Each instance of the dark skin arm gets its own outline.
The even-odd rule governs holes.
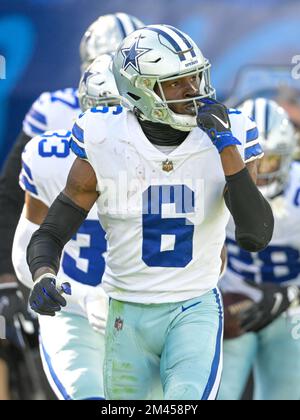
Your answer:
[[[76,204],[83,209],[89,212],[98,198],[99,194],[96,189],[97,185],[97,179],[94,171],[90,164],[87,162],[78,158],[77,158],[74,163],[70,171],[65,189],[64,188],[63,193],[68,197]],[[42,267],[36,271],[34,276],[34,280],[46,273],[51,273],[55,274],[54,270],[49,267]]]
[[[97,179],[94,171],[91,165],[87,162],[78,158],[77,158],[74,163],[70,171],[67,182],[66,186],[63,192],[67,196],[80,207],[86,210],[86,211],[90,211],[92,207],[98,198],[99,194],[96,189],[97,187]]]
[[[245,164],[236,146],[231,146],[224,149],[220,155],[223,169],[226,176],[234,175],[242,170],[246,166],[253,181],[256,185],[257,179],[257,172],[258,174],[257,165],[257,160],[255,160]],[[224,192],[225,192],[227,187],[225,187]]]
[[[249,172],[251,177],[255,184],[256,184],[257,180],[258,168],[257,159],[246,164],[246,166]]]
[[[257,161],[255,160],[246,164],[244,162],[236,146],[230,146],[226,147],[220,155],[224,173],[227,176],[233,175],[241,171],[246,166],[253,180],[256,184],[257,176]]]

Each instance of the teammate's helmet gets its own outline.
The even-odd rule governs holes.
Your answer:
[[[210,64],[190,37],[177,29],[167,25],[150,25],[131,34],[122,42],[114,58],[113,71],[120,94],[125,98],[127,104],[131,109],[139,114],[140,118],[169,125],[179,130],[190,131],[196,124],[197,101],[203,98],[215,96],[215,92],[210,82]],[[187,76],[195,76],[198,83],[199,95],[193,98],[169,101],[165,97],[161,83]],[[186,102],[193,103],[195,116],[191,115],[178,114],[171,110],[169,105]],[[161,98],[153,89],[160,89]]]
[[[102,105],[106,105],[108,106],[120,104],[120,98],[112,71],[112,56],[108,54],[103,55],[98,57],[88,68],[84,73],[80,81],[78,93],[79,100],[82,111],[86,111],[88,109]]]
[[[101,16],[93,23],[90,26],[85,33],[80,44],[80,54],[82,66],[82,72],[93,62],[98,55],[109,53],[114,53],[117,49],[122,40],[132,32],[139,28],[146,26],[138,19],[125,13],[117,13],[115,14],[110,14]]]
[[[283,108],[278,105],[275,101],[263,98],[245,100],[238,108],[244,112],[254,120],[257,124],[259,135],[259,141],[264,151],[265,155],[259,162],[258,173],[258,185],[262,193],[268,198],[272,198],[282,192],[287,180],[292,159],[292,155],[296,146],[296,134],[293,126]]]

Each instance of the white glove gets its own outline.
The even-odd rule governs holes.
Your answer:
[[[109,306],[109,299],[107,295],[101,285],[95,287],[87,285],[82,284],[72,280],[69,280],[72,290],[72,295],[66,297],[68,303],[78,305],[81,307],[89,321],[90,325],[98,332],[104,335],[105,331]],[[57,282],[57,286],[61,286],[61,280],[58,276]]]
[[[83,308],[85,311],[90,324],[93,328],[93,329],[102,334],[105,334],[106,325],[107,321],[109,305],[109,299],[101,286],[93,287],[93,291],[90,291],[83,299]]]

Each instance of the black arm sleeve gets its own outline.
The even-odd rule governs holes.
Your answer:
[[[6,161],[0,178],[0,239],[0,274],[13,274],[14,271],[11,259],[11,253],[14,235],[18,222],[24,203],[24,193],[20,187],[18,181],[21,168],[21,156],[25,146],[31,138],[23,132],[21,132],[18,137],[15,144]]]
[[[27,249],[27,262],[33,277],[37,269],[44,267],[50,267],[57,273],[59,269],[62,250],[66,244],[78,230],[80,226],[88,215],[87,211],[78,206],[70,199],[65,195],[62,192],[56,199],[50,208],[47,217],[41,226],[33,235]]]
[[[227,185],[227,189],[225,193],[225,201],[228,208],[233,217],[236,227],[236,240],[239,246],[244,249],[251,252],[256,252],[265,248],[269,243],[272,237],[274,228],[274,220],[272,211],[270,206],[253,181],[246,167],[241,171],[234,175],[226,177]]]

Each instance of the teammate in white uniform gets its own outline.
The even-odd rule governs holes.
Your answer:
[[[0,308],[0,314],[6,318],[9,325],[14,326],[14,318],[22,307],[22,313],[26,314],[27,308],[25,303],[20,298],[17,281],[12,264],[11,255],[14,234],[24,203],[24,194],[18,184],[18,178],[21,168],[21,155],[24,148],[30,139],[48,130],[71,129],[80,112],[77,89],[70,88],[51,92],[42,93],[34,103],[24,119],[23,127],[6,162],[0,177],[0,206],[8,211],[0,213],[0,297],[10,302],[9,312],[6,307]],[[82,39],[80,46],[81,66],[82,72],[99,54],[114,53],[122,39],[137,28],[145,25],[137,19],[125,13],[117,13],[99,17],[88,29]],[[1,360],[6,350],[4,349],[0,356]]]
[[[77,89],[72,88],[68,88],[52,92],[44,92],[40,96],[33,104],[26,116],[23,122],[23,132],[31,138],[50,130],[69,129],[72,127],[80,112],[80,107]],[[94,22],[90,26],[85,33],[81,41],[80,47],[81,67],[83,73],[87,68],[99,55],[115,53],[122,39],[138,28],[145,25],[136,18],[124,13],[117,13],[101,16]]]
[[[209,80],[209,64],[196,45],[188,36],[174,28],[163,25],[155,25],[136,31],[123,41],[114,59],[114,73],[120,93],[135,112],[120,108],[112,109],[105,107],[94,108],[79,117],[73,129],[71,147],[78,157],[71,170],[66,187],[52,206],[44,223],[33,236],[28,249],[28,264],[36,282],[30,300],[32,308],[39,313],[54,314],[60,305],[58,293],[53,284],[57,270],[56,262],[61,250],[55,245],[51,231],[55,229],[60,241],[66,242],[69,233],[65,228],[77,225],[96,200],[101,223],[107,234],[108,252],[104,283],[105,290],[112,297],[106,336],[105,388],[107,399],[143,399],[152,391],[156,374],[160,374],[165,399],[214,399],[217,393],[222,369],[222,335],[223,331],[222,306],[217,286],[221,264],[221,252],[225,238],[225,229],[229,216],[223,197],[226,179],[231,211],[236,217],[243,206],[252,239],[247,235],[242,222],[238,226],[238,239],[248,249],[259,249],[269,241],[272,233],[272,212],[250,177],[241,156],[253,162],[263,154],[258,142],[251,138],[251,144],[247,145],[247,136],[255,131],[255,124],[239,112],[229,110],[211,98],[215,94]],[[258,231],[253,230],[254,222],[252,203],[260,213]],[[247,194],[247,206],[240,205],[237,191]]]
[[[105,234],[99,223],[96,207],[93,207],[86,220],[65,248],[58,277],[59,284],[71,284],[72,295],[68,297],[68,306],[54,318],[39,317],[40,331],[40,347],[44,368],[53,390],[60,399],[104,399],[103,380],[104,336],[107,313],[107,297],[100,286],[105,265],[104,255],[106,251]],[[56,197],[66,184],[68,174],[76,156],[71,152],[69,144],[71,132],[60,130],[56,132],[47,132],[32,139],[27,145],[22,155],[22,171],[20,175],[20,184],[26,195],[25,206],[16,231],[13,250],[13,262],[18,277],[28,288],[32,288],[32,279],[26,263],[26,248],[32,235],[38,228]],[[103,103],[112,105],[119,102],[113,75],[110,70],[111,56],[103,55],[94,62],[83,76],[79,88],[79,95],[82,109],[86,110],[91,106]]]
[[[100,285],[105,266],[104,255],[106,248],[105,234],[100,226],[97,215],[97,211],[93,208],[73,239],[66,245],[58,276],[60,285],[68,281],[71,286],[73,300],[55,318],[39,317],[40,331],[40,350],[45,372],[53,390],[60,399],[80,399],[103,398],[102,367],[104,352],[104,338],[105,320],[98,332],[94,331],[87,318],[87,300],[97,296],[96,286]],[[57,132],[47,132],[40,136],[34,138],[28,143],[22,156],[23,162],[23,168],[19,183],[26,193],[26,204],[18,225],[14,242],[13,255],[14,266],[19,279],[28,287],[32,288],[32,281],[26,262],[26,248],[33,233],[38,229],[39,225],[33,222],[37,216],[46,215],[48,209],[66,183],[68,173],[74,161],[74,156],[69,147],[69,138],[71,133],[62,130]],[[99,298],[99,316],[106,320],[105,306]],[[81,287],[74,282],[85,285]]]
[[[241,337],[224,341],[224,371],[220,393],[220,398],[229,400],[241,398],[247,380],[252,369],[254,369],[255,390],[253,398],[261,400],[284,400],[291,399],[300,400],[300,340],[297,336],[296,323],[299,319],[300,307],[282,314],[290,305],[288,294],[294,291],[296,298],[300,293],[292,285],[300,286],[300,163],[291,161],[296,144],[295,131],[284,110],[273,101],[262,98],[249,100],[241,105],[241,109],[256,120],[260,133],[260,141],[264,147],[265,157],[260,161],[258,179],[259,188],[270,201],[275,218],[274,235],[268,247],[259,253],[251,254],[241,249],[236,243],[234,237],[234,224],[231,219],[227,232],[228,269],[221,283],[223,293],[241,293],[251,298],[256,304],[243,319],[243,333]]]

